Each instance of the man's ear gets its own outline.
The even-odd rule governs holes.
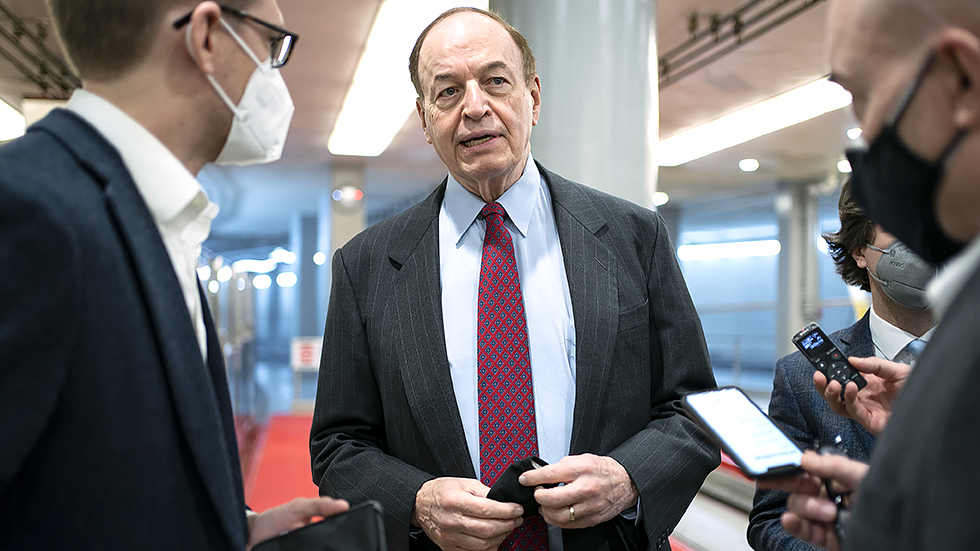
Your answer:
[[[941,33],[937,46],[939,51],[946,54],[956,72],[951,78],[948,87],[951,91],[953,122],[957,129],[964,130],[980,127],[980,38],[965,29],[953,27],[945,30]]]
[[[862,246],[851,251],[850,256],[854,259],[860,269],[867,269],[869,265],[866,256],[867,246]]]
[[[424,109],[422,104],[424,100],[420,97],[416,99],[416,107],[418,116],[421,122],[422,128],[426,138],[427,143],[432,144],[432,141],[428,134],[427,130],[427,126]]]
[[[187,51],[205,74],[213,74],[215,69],[213,33],[220,24],[221,14],[221,8],[216,2],[206,1],[197,5],[193,11],[189,22],[184,30]]]
[[[539,75],[536,73],[533,77],[530,88],[531,88],[532,106],[532,126],[536,126],[539,118],[541,105],[541,87]]]

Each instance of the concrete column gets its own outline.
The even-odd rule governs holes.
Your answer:
[[[792,336],[810,322],[817,321],[819,317],[819,296],[816,239],[819,230],[817,217],[818,201],[816,194],[811,192],[812,184],[806,182],[780,183],[780,190],[776,200],[776,212],[779,225],[780,245],[778,284],[777,327],[777,355],[781,357],[796,350],[791,341]]]
[[[287,268],[297,275],[297,282],[294,291],[297,326],[296,336],[308,336],[319,335],[322,331],[322,326],[316,326],[319,318],[317,295],[317,267],[314,263],[313,258],[318,249],[318,228],[316,215],[298,213],[292,217],[290,235],[290,250],[296,254],[296,262]]]
[[[490,8],[498,12],[527,38],[535,54],[542,87],[542,111],[538,126],[532,132],[532,153],[537,160],[553,171],[565,177],[652,208],[652,194],[656,189],[657,167],[654,149],[658,141],[657,65],[655,31],[656,0],[490,0]]]
[[[331,247],[329,253],[331,257],[335,251],[344,245],[353,237],[365,229],[366,225],[366,215],[362,199],[356,199],[353,194],[364,189],[365,177],[365,168],[361,165],[334,166],[332,172],[333,180],[334,198],[331,216]],[[335,199],[340,196],[340,200]]]

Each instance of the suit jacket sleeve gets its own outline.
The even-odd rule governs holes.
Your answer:
[[[653,243],[648,259],[644,259],[650,333],[639,338],[648,338],[651,409],[647,426],[608,454],[624,466],[639,490],[643,522],[650,548],[661,548],[672,530],[687,509],[708,473],[720,464],[719,451],[683,413],[679,399],[685,394],[715,387],[700,321],[686,286],[664,223],[658,213],[651,216],[640,215],[642,222],[639,240]]]
[[[77,274],[78,269],[71,235],[58,221],[58,217],[40,202],[28,199],[0,182],[0,318],[0,443],[0,495],[4,495],[32,449],[41,437],[54,410],[65,378],[77,321]]]
[[[369,351],[368,339],[355,289],[357,275],[349,272],[343,248],[334,255],[332,267],[333,279],[324,339],[317,395],[317,406],[312,429],[311,442],[314,481],[320,488],[321,495],[341,496],[354,503],[369,499],[379,500],[384,510],[387,542],[391,550],[408,548],[409,523],[417,492],[426,481],[436,477],[390,455],[385,420],[386,407],[382,400]]]
[[[772,397],[769,407],[769,415],[779,427],[803,449],[812,449],[814,438],[817,436],[809,425],[800,405],[800,401],[797,394],[798,390],[815,392],[812,388],[812,381],[805,379],[811,370],[801,368],[799,364],[806,361],[800,354],[796,353],[780,359],[776,365]],[[748,533],[748,541],[755,551],[817,551],[821,548],[805,542],[789,534],[781,525],[780,516],[785,511],[788,493],[775,490],[756,490],[753,509],[750,514]],[[809,384],[803,388],[797,388]]]

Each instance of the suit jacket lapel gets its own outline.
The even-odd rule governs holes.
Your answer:
[[[226,505],[241,502],[241,493],[236,493],[229,467],[232,461],[225,446],[226,439],[216,396],[216,387],[203,363],[196,337],[171,261],[149,211],[117,153],[97,132],[75,115],[64,111],[57,111],[39,124],[60,139],[103,186],[109,210],[114,218],[120,235],[128,250],[132,269],[141,287],[144,303],[157,334],[162,363],[166,372],[178,417],[201,475],[201,479],[212,499],[231,541],[244,545],[243,536],[245,529],[242,511],[234,511]]]
[[[539,164],[539,169],[550,189],[556,225],[565,266],[574,318],[576,338],[576,398],[570,448],[570,454],[579,454],[589,449],[591,436],[599,429],[600,417],[599,413],[600,401],[593,398],[605,395],[618,324],[618,311],[617,260],[601,239],[607,224],[590,200],[568,181],[548,171]]]
[[[392,296],[395,312],[391,317],[398,326],[391,328],[391,335],[401,335],[402,365],[406,396],[425,440],[443,475],[476,478],[471,462],[454,391],[446,347],[442,306],[438,233],[438,217],[446,186],[445,182],[412,212],[398,235],[393,237],[388,252],[388,261],[396,271]]]

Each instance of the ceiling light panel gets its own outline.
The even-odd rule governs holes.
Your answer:
[[[824,78],[709,122],[690,129],[660,141],[657,150],[659,166],[677,166],[805,121],[850,105],[852,95],[837,84]]]
[[[446,0],[385,0],[379,10],[328,145],[329,152],[335,155],[378,156],[385,150],[405,123],[407,116],[414,114],[416,94],[407,70],[409,55],[418,37],[428,24],[444,11],[457,6],[470,6],[488,10],[489,0],[474,2],[462,2]]]
[[[26,125],[25,119],[23,115],[4,101],[0,99],[0,141],[10,140],[21,136],[25,133]]]

